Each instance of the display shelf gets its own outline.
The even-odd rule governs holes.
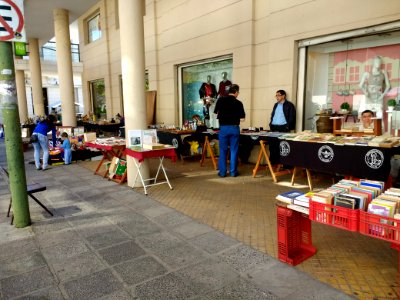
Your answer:
[[[308,218],[308,216],[296,211],[281,206],[277,206],[277,220],[278,242],[278,256],[279,260],[294,266],[313,256],[317,252],[316,248],[312,246],[311,222]]]
[[[380,119],[375,119],[373,120],[374,124],[374,128],[373,132],[355,131],[346,131],[342,130],[342,122],[343,118],[333,118],[333,134],[336,135],[341,135],[360,136],[364,136],[371,135],[378,136],[382,135],[382,120]]]

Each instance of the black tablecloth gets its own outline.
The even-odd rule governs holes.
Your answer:
[[[381,180],[386,181],[389,175],[391,167],[390,160],[395,151],[393,148],[382,148],[365,146],[349,145],[338,145],[327,143],[302,142],[286,140],[279,140],[280,161],[282,164],[301,167],[313,170],[351,176],[376,180]]]

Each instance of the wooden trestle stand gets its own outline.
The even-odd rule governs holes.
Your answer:
[[[272,178],[275,183],[277,182],[277,177],[289,174],[291,173],[291,170],[280,170],[281,166],[282,165],[278,165],[277,169],[275,171],[270,161],[269,156],[266,149],[265,143],[266,142],[261,140],[260,143],[260,150],[256,164],[254,169],[253,170],[253,178],[255,177],[259,169],[262,158],[264,157],[267,163],[267,167],[271,174]],[[294,179],[292,177],[292,183]]]

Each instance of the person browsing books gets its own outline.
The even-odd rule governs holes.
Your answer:
[[[68,136],[69,135],[65,132],[64,132],[61,134],[61,138],[63,142],[61,146],[59,146],[63,149],[64,155],[64,164],[69,165],[67,164],[71,164],[72,157],[71,146]]]
[[[56,117],[50,114],[43,120],[38,123],[35,128],[32,135],[37,135],[38,140],[32,143],[34,150],[34,156],[36,168],[37,170],[41,170],[41,169],[45,170],[48,168],[49,152],[48,140],[47,133],[52,130],[52,139],[54,146],[56,142],[56,129],[55,125],[57,121]],[[40,161],[40,150],[43,149],[42,168]]]
[[[239,175],[237,169],[237,162],[239,145],[240,131],[240,122],[245,120],[245,113],[243,105],[241,101],[237,99],[239,92],[239,86],[236,84],[232,84],[228,91],[228,96],[220,97],[216,105],[214,112],[217,116],[220,125],[219,138],[219,142],[220,154],[218,162],[219,171],[217,176],[225,177],[227,172],[227,157],[228,145],[230,149],[230,176],[235,177]]]

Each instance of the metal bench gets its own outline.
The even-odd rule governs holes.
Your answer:
[[[53,217],[53,213],[40,201],[32,194],[46,190],[46,186],[36,183],[32,183],[34,184],[28,184],[27,187],[27,193],[29,197],[30,197],[46,211]],[[9,186],[9,175],[8,171],[1,166],[0,167],[0,174],[8,184]],[[9,218],[12,205],[12,197],[10,194],[10,201],[8,210],[7,215]],[[10,224],[13,224],[14,216],[12,215]]]

